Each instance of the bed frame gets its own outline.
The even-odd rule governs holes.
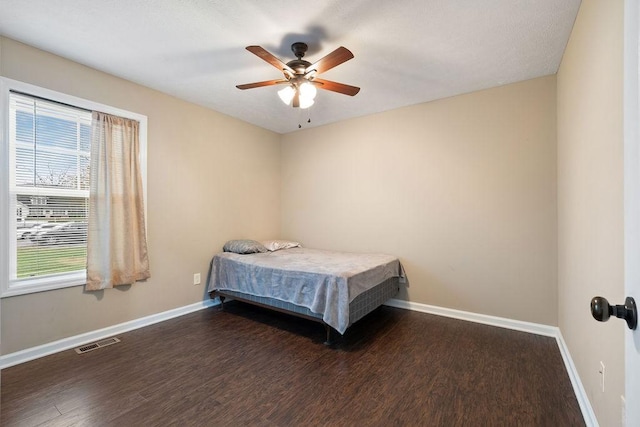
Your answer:
[[[219,297],[221,302],[222,309],[224,310],[224,300],[228,298],[250,304],[299,317],[314,321],[323,324],[326,330],[326,338],[325,345],[331,345],[334,328],[325,323],[322,318],[322,314],[315,313],[305,307],[275,299],[267,297],[262,297],[230,290],[215,290],[209,293],[211,298]],[[399,290],[399,277],[392,277],[378,284],[357,296],[354,299],[349,305],[349,325],[351,325],[380,306],[389,299],[395,296]]]

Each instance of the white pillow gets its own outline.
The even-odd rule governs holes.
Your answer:
[[[267,240],[261,242],[266,249],[270,251],[276,251],[282,249],[287,249],[291,248],[300,247],[300,243],[292,241],[284,240]]]

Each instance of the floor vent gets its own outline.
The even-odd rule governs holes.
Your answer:
[[[93,343],[91,343],[74,349],[79,354],[81,354],[117,343],[121,341],[117,338],[113,337]]]

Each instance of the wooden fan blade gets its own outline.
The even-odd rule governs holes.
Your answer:
[[[320,84],[316,87],[327,90],[347,95],[354,96],[360,91],[359,87],[352,86],[340,83],[322,79],[317,78],[312,81]]]
[[[295,73],[291,68],[279,59],[270,53],[260,46],[247,46],[245,49],[254,54],[281,71],[288,70],[291,74]]]
[[[308,73],[314,70],[318,73],[322,73],[355,57],[354,56],[351,51],[342,46],[330,53],[313,64],[306,68],[305,73]]]
[[[271,80],[259,82],[252,83],[248,84],[236,85],[237,88],[242,90],[261,87],[268,86],[285,83],[288,83],[288,80],[284,79],[281,79],[277,80]]]

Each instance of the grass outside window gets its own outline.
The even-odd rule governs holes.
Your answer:
[[[30,277],[36,265],[40,275],[45,275],[70,272],[86,269],[86,262],[87,250],[85,245],[71,245],[66,247],[51,246],[21,247],[17,249],[17,278],[20,279]]]

